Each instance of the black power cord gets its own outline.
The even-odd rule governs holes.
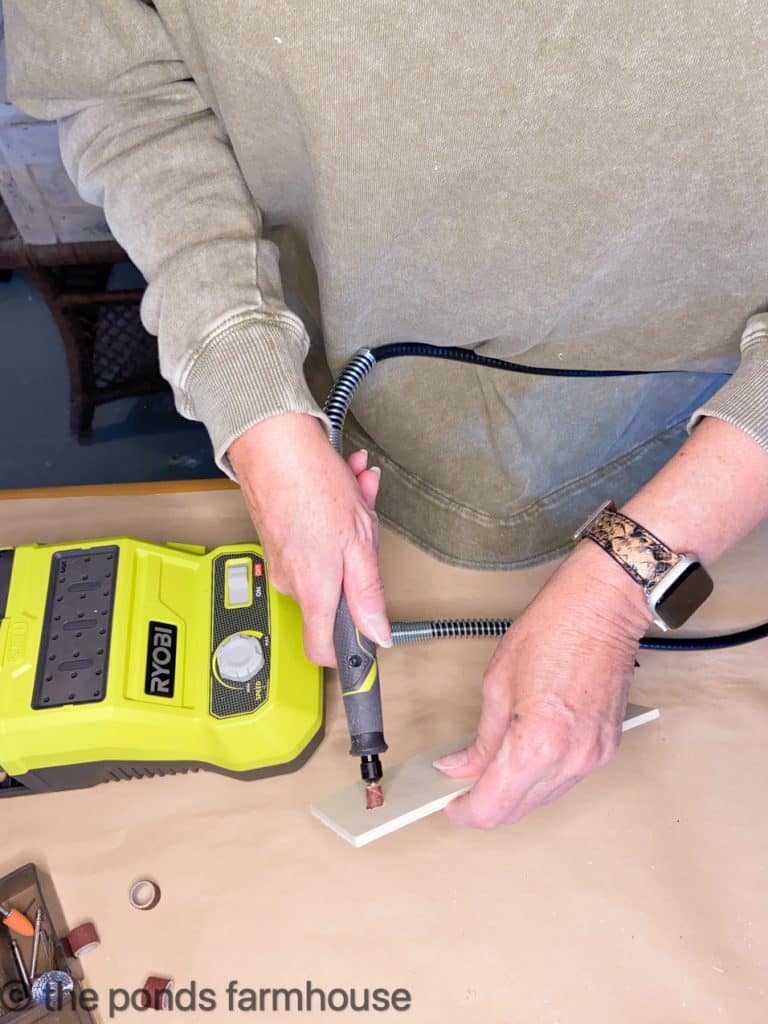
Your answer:
[[[536,367],[497,358],[480,355],[473,350],[456,346],[438,346],[424,343],[396,342],[385,344],[369,350],[376,363],[402,356],[435,358],[459,362],[528,375],[555,377],[590,378],[617,377],[648,376],[686,372],[672,369],[668,370],[617,370],[595,369],[572,369],[556,367]]]
[[[668,370],[632,370],[576,369],[553,367],[537,367],[481,355],[470,349],[453,346],[442,346],[413,342],[396,342],[358,351],[341,371],[328,396],[324,410],[331,424],[330,441],[341,454],[343,426],[353,397],[357,389],[376,364],[393,358],[408,357],[435,358],[523,374],[550,377],[591,378],[653,376],[692,371]],[[392,623],[393,639],[396,644],[442,638],[496,636],[502,636],[512,623],[509,619],[462,619],[458,620],[427,620]],[[768,621],[730,634],[695,637],[643,637],[640,642],[641,649],[688,651],[719,650],[738,646],[768,637]]]

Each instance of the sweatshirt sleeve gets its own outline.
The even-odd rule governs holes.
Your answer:
[[[688,425],[689,432],[706,416],[720,418],[743,430],[768,451],[768,312],[750,317],[741,338],[741,361],[739,367],[726,384],[712,395],[703,406],[695,411]]]
[[[261,216],[244,180],[223,126],[201,95],[152,5],[140,0],[4,0],[10,100],[35,117],[58,121],[63,161],[82,198],[104,208],[110,228],[149,282],[140,311],[147,330],[158,336],[161,373],[171,384],[180,414],[206,424],[220,468],[233,475],[225,455],[231,441],[260,420],[284,412],[304,412],[323,418],[306,384],[302,370],[310,339],[301,321],[284,306],[276,246],[261,237]]]

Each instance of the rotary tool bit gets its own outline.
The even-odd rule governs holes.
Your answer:
[[[346,597],[342,595],[336,616],[334,628],[334,643],[343,700],[351,740],[350,755],[359,757],[361,776],[365,786],[366,809],[372,810],[383,805],[384,800],[381,782],[383,771],[379,755],[388,749],[384,737],[380,684],[375,644],[357,630],[348,608]]]
[[[14,908],[9,908],[4,905],[0,904],[0,916],[4,925],[12,932],[24,937],[32,937],[34,934],[34,927],[27,917],[20,911]]]
[[[42,924],[42,908],[38,907],[36,911],[34,929],[33,946],[29,973],[32,980],[35,978],[38,959]]]
[[[19,977],[28,995],[31,991],[31,983],[29,974],[18,944],[17,939],[11,939],[10,943],[12,953],[18,972]]]
[[[383,805],[384,801],[382,786],[378,783],[368,783],[365,790],[366,806],[366,810],[373,810]]]

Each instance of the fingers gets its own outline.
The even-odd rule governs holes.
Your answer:
[[[367,469],[357,476],[357,481],[366,504],[372,512],[375,508],[376,500],[378,495],[380,483],[381,471],[378,466]]]
[[[333,628],[341,593],[342,568],[340,560],[335,564],[324,564],[316,565],[311,573],[307,571],[295,582],[293,595],[302,609],[303,621],[303,639],[305,652],[308,659],[316,664],[328,667],[335,667],[336,663],[333,641]]]
[[[365,449],[361,449],[352,453],[347,460],[349,466],[352,472],[356,477],[366,469],[368,460],[368,451]]]
[[[333,640],[333,629],[338,600],[330,605],[326,605],[320,608],[313,609],[305,603],[300,603],[304,614],[303,631],[303,640],[306,657],[315,664],[327,667],[336,667],[336,661]]]
[[[380,471],[378,467],[367,469],[368,453],[364,448],[349,455],[348,465],[355,476],[363,498],[372,515],[365,521],[361,516],[356,540],[345,555],[344,574],[344,590],[352,617],[359,629],[379,646],[392,647],[391,632],[386,612],[383,584],[379,572],[377,547],[378,533],[376,520],[373,514],[380,481]]]
[[[548,780],[521,787],[520,792],[510,796],[510,806],[503,809],[496,805],[483,801],[471,800],[472,791],[448,805],[446,814],[453,824],[489,830],[501,825],[514,824],[533,811],[554,801],[565,794],[580,781],[580,777],[573,777],[558,783]]]
[[[532,811],[551,802],[567,792],[591,771],[605,763],[617,748],[617,743],[605,739],[606,728],[594,730],[594,724],[585,720],[576,725],[577,733],[553,715],[544,717],[532,716],[526,721],[516,718],[493,759],[470,792],[449,805],[445,812],[453,823],[483,829],[516,822]]]
[[[324,666],[334,667],[336,663],[333,641],[334,622],[343,586],[350,612],[358,629],[381,647],[392,647],[391,631],[386,611],[384,589],[379,570],[377,544],[377,526],[373,513],[361,509],[359,514],[365,521],[357,532],[357,536],[344,554],[343,569],[337,572],[326,571],[314,575],[314,582],[296,586],[294,595],[301,606],[304,618],[304,633],[305,651],[309,659]],[[362,475],[372,475],[377,480],[377,475],[366,471]]]
[[[329,550],[324,558],[316,557],[310,562],[306,562],[302,571],[297,573],[290,564],[282,566],[277,558],[272,562],[271,585],[277,592],[291,597],[299,604],[302,614],[303,645],[306,657],[315,664],[327,667],[335,667],[336,663],[333,641],[333,627],[341,593],[342,566],[341,558],[333,559]]]
[[[345,557],[344,572],[344,590],[352,617],[359,630],[381,647],[392,647],[391,631],[386,611],[383,583],[379,571],[378,556],[373,529],[369,536],[358,541],[350,548]]]
[[[360,631],[382,647],[392,647],[391,631],[386,612],[383,584],[379,570],[374,527],[370,524],[365,540],[357,540],[346,553],[343,571],[343,585],[352,618]],[[333,637],[334,622],[342,590],[342,573],[327,570],[295,586],[294,596],[302,608],[304,624],[304,643],[306,656],[317,664],[332,667],[336,665]]]
[[[533,811],[555,801],[568,792],[581,780],[584,776],[574,776],[555,786],[550,783],[534,785],[515,809],[513,813],[505,819],[505,823],[515,823]]]
[[[483,683],[483,697],[481,715],[476,738],[469,748],[441,757],[433,765],[451,778],[470,778],[480,776],[496,755],[510,726],[512,714],[512,692],[502,674],[489,672]]]
[[[348,460],[348,465],[355,476],[362,495],[369,509],[374,510],[379,488],[381,473],[380,467],[368,468],[368,452],[364,449],[352,453]]]
[[[445,813],[453,824],[483,829],[492,829],[508,820],[507,816],[523,799],[541,776],[536,766],[525,765],[515,755],[510,736],[507,736],[493,759],[470,791],[449,804]]]

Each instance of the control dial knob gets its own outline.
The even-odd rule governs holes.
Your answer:
[[[222,680],[227,682],[244,684],[255,677],[264,665],[265,661],[262,645],[257,637],[251,635],[238,633],[230,636],[219,646],[216,657],[219,674]]]

